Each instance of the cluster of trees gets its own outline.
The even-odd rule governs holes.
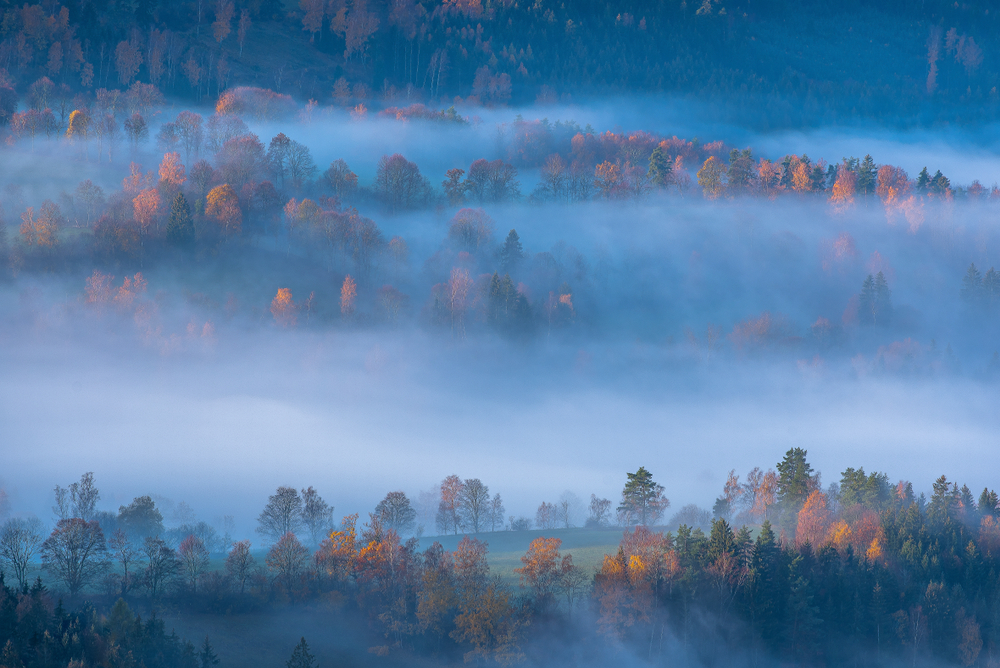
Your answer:
[[[933,482],[931,495],[916,494],[910,482],[891,483],[887,474],[849,467],[825,489],[802,448],[791,448],[772,469],[753,468],[743,480],[732,470],[706,527],[682,523],[671,533],[653,529],[667,504],[661,488],[644,467],[627,475],[618,516],[629,523],[617,550],[606,555],[598,569],[589,573],[561,550],[561,539],[542,536],[533,539],[514,574],[519,584],[491,574],[487,543],[467,535],[449,552],[436,542],[422,550],[416,537],[404,541],[397,530],[412,527],[414,513],[403,492],[390,492],[360,530],[353,514],[331,529],[312,552],[289,530],[272,544],[261,567],[245,540],[232,545],[222,573],[211,573],[190,547],[162,548],[181,585],[173,600],[214,610],[335,595],[352,617],[367,624],[369,651],[379,655],[452,657],[512,664],[530,656],[558,656],[565,641],[599,657],[612,645],[645,657],[676,654],[708,662],[769,657],[804,665],[852,662],[866,657],[913,662],[923,658],[970,667],[995,652],[1000,636],[1000,563],[1000,500],[988,487],[978,495],[942,476]],[[211,666],[216,657],[207,641],[200,652],[163,632],[161,621],[137,619],[122,599],[103,618],[85,606],[80,614],[52,607],[41,580],[12,588],[0,580],[0,624],[7,633],[2,665],[29,665],[43,651],[65,663],[93,650],[138,658],[154,646],[174,659],[173,665]],[[450,532],[458,522],[476,522],[476,504],[492,501],[481,482],[449,476],[442,484],[439,513]],[[293,488],[282,488],[270,498],[259,523],[273,537],[281,528],[278,516],[301,517],[305,504]],[[78,553],[101,529],[95,521],[61,519],[42,551],[47,564],[52,564],[54,545],[70,536]],[[35,631],[77,628],[73,642],[56,648],[29,640]],[[588,527],[608,522],[611,502],[592,495]],[[292,656],[310,666],[312,657],[303,639]],[[86,513],[86,490],[80,485],[75,500]],[[68,592],[68,580],[52,579]]]
[[[842,210],[861,199],[877,196],[887,207],[912,205],[915,201],[948,200],[957,196],[975,200],[989,199],[995,201],[1000,199],[1000,191],[995,184],[989,191],[977,179],[965,188],[953,187],[949,179],[938,170],[931,176],[925,166],[915,179],[911,179],[903,168],[887,164],[878,166],[870,156],[845,158],[838,164],[827,164],[823,159],[813,163],[808,156],[787,155],[779,163],[763,158],[755,161],[751,149],[731,149],[727,163],[719,156],[709,156],[697,172],[697,181],[707,199],[751,195],[772,198],[789,193],[824,195],[836,209]]]

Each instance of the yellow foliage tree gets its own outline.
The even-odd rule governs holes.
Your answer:
[[[297,307],[293,300],[290,288],[280,288],[271,303],[270,310],[276,323],[284,327],[293,327],[297,322]]]

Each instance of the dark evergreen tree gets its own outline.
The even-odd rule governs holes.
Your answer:
[[[806,459],[807,451],[797,447],[787,451],[782,461],[777,464],[778,479],[777,486],[777,499],[787,511],[796,512],[801,508],[809,494],[815,489],[815,481],[812,475],[813,469]]]
[[[984,488],[979,498],[978,505],[978,509],[981,515],[985,516],[989,515],[995,518],[1000,514],[1000,499],[995,491]]]
[[[195,232],[192,220],[190,208],[186,199],[182,193],[178,193],[172,202],[169,221],[166,230],[166,239],[170,244],[180,248],[189,248],[193,246],[195,241]]]
[[[211,645],[208,637],[206,636],[199,655],[200,664],[200,668],[211,668],[219,664],[220,662]]]
[[[511,229],[507,236],[503,245],[500,250],[499,255],[500,264],[502,270],[508,273],[514,270],[523,257],[523,249],[518,235],[515,229]]]
[[[965,276],[962,281],[963,286],[961,290],[961,295],[963,300],[972,305],[978,305],[982,301],[983,291],[983,282],[981,274],[974,263],[970,263]]]
[[[286,664],[287,668],[315,668],[316,664],[313,656],[309,651],[308,646],[304,637],[302,637],[299,643],[295,648],[289,660]]]
[[[814,166],[810,176],[811,184],[811,189],[816,192],[823,192],[826,188],[826,174],[820,165]]]
[[[663,188],[669,185],[672,174],[673,164],[665,152],[664,152],[658,144],[653,150],[649,159],[648,176],[650,183],[657,187]]]
[[[925,166],[920,172],[916,181],[916,189],[919,194],[925,194],[927,191],[931,181],[929,173],[926,166]]]
[[[858,169],[857,188],[857,192],[862,195],[868,196],[875,192],[877,183],[877,169],[871,154],[865,156]]]
[[[669,501],[663,496],[664,489],[662,485],[655,483],[651,474],[644,467],[640,467],[636,473],[627,473],[627,481],[622,493],[622,500],[618,508],[619,512],[623,513],[631,524],[638,524],[644,526],[656,522],[669,505]]]
[[[938,169],[932,178],[929,188],[930,192],[939,196],[946,196],[950,191],[950,180],[946,177]]]
[[[992,308],[996,306],[1000,301],[1000,271],[999,273],[992,266],[987,272],[983,278],[982,287],[982,293],[983,299],[987,307]]]

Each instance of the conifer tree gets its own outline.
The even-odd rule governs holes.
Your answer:
[[[209,641],[209,638],[206,636],[200,652],[199,651],[200,668],[211,668],[219,664],[220,662]]]
[[[514,269],[519,261],[523,258],[523,248],[518,235],[515,229],[511,229],[505,240],[503,245],[500,250],[499,258],[501,267],[504,271],[508,273]]]
[[[971,304],[976,304],[980,301],[982,293],[983,283],[981,274],[974,263],[970,263],[965,276],[963,277],[961,295],[964,300]]]
[[[658,144],[654,149],[649,159],[648,178],[653,185],[659,187],[664,188],[669,184],[672,173],[673,163]]]
[[[651,524],[658,520],[669,505],[669,500],[663,496],[664,487],[654,482],[651,473],[641,466],[636,473],[627,473],[627,481],[622,493],[622,500],[618,510],[623,513],[629,524],[638,524],[644,526]]]
[[[866,196],[875,193],[877,182],[877,169],[873,160],[870,154],[865,156],[858,169],[857,191],[861,194]]]
[[[308,646],[304,637],[302,637],[299,644],[295,648],[289,660],[286,664],[287,668],[315,668],[316,664],[314,657],[309,651]]]
[[[190,208],[186,199],[182,193],[178,193],[171,206],[170,216],[166,231],[166,238],[169,244],[182,248],[189,248],[195,244],[195,232],[191,216]]]
[[[931,180],[926,165],[920,172],[916,181],[916,189],[919,194],[925,194],[927,191]]]

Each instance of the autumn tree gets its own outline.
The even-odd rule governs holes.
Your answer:
[[[79,517],[59,520],[51,535],[42,544],[42,566],[57,581],[63,584],[73,598],[84,588],[97,582],[107,569],[106,544],[102,530],[96,521],[88,521]]]
[[[353,315],[355,310],[355,305],[357,294],[357,285],[353,278],[348,274],[343,281],[341,289],[340,302],[341,313],[345,317],[349,317]]]
[[[206,198],[205,215],[216,220],[223,233],[227,236],[237,235],[241,232],[242,218],[242,212],[240,208],[236,192],[230,184],[223,184],[212,189]]]
[[[269,496],[268,502],[258,518],[257,532],[264,536],[276,541],[288,533],[295,533],[302,529],[303,525],[302,513],[303,507],[302,499],[296,489],[291,487],[279,487],[274,495]]]
[[[521,557],[522,567],[515,568],[514,572],[519,576],[521,585],[529,587],[532,591],[537,605],[544,607],[551,601],[555,589],[561,576],[562,559],[559,550],[562,541],[558,538],[549,538],[539,537],[532,541],[526,554]]]
[[[641,466],[636,473],[627,473],[627,481],[622,493],[622,499],[617,511],[623,517],[625,525],[634,524],[645,526],[655,523],[662,515],[669,506],[669,500],[663,496],[664,487],[654,482],[651,473]]]
[[[217,0],[216,5],[215,20],[212,25],[213,35],[217,43],[224,41],[231,31],[232,22],[235,12],[235,6],[233,0]]]
[[[703,165],[696,174],[698,185],[702,188],[704,196],[708,199],[716,199],[722,194],[725,186],[723,179],[726,169],[720,160],[714,156],[710,156],[705,161]]]
[[[520,195],[520,185],[517,179],[517,171],[515,167],[501,160],[488,161],[484,159],[478,159],[471,164],[462,186],[463,191],[467,194],[469,198],[478,203],[496,203],[516,200]]]
[[[290,288],[279,288],[270,305],[270,310],[275,321],[279,325],[283,327],[294,327],[297,323],[297,315],[298,307],[293,300],[292,294]]]
[[[354,195],[358,187],[358,178],[356,174],[352,172],[346,162],[342,159],[338,159],[331,163],[328,169],[324,171],[322,177],[323,181],[326,185],[341,202],[345,201]]]
[[[798,515],[795,539],[797,547],[809,543],[815,549],[822,547],[826,542],[829,529],[830,519],[826,495],[815,489],[807,498]]]
[[[457,534],[462,525],[461,514],[461,498],[463,486],[462,480],[457,475],[450,475],[441,483],[440,494],[440,499],[436,516],[436,527],[443,534],[450,532]]]
[[[462,250],[472,253],[486,246],[491,242],[494,229],[494,221],[480,208],[475,209],[463,208],[456,213],[451,222],[448,233],[449,240]]]

